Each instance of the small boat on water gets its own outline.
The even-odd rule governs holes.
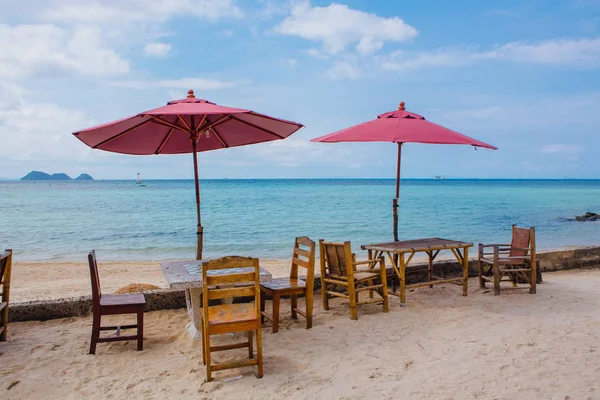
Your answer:
[[[135,182],[137,184],[141,184],[143,183],[141,177],[140,178],[140,173],[137,173],[137,178]]]
[[[446,179],[442,176],[435,176],[434,179],[439,180]]]

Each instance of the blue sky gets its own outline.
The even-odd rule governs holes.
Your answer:
[[[244,108],[302,123],[307,127],[283,141],[200,154],[200,176],[206,178],[394,177],[396,147],[391,144],[313,144],[308,140],[376,117],[405,101],[406,108],[430,120],[499,147],[498,152],[461,146],[405,145],[402,169],[404,177],[551,178],[597,178],[600,174],[599,152],[600,66],[600,0],[543,1],[338,1],[167,0],[148,2],[134,0],[85,2],[80,0],[26,0],[2,4],[0,28],[0,178],[19,178],[33,169],[77,175],[84,171],[99,179],[134,179],[138,171],[146,178],[192,178],[191,156],[123,156],[89,149],[72,136],[71,132],[161,106],[170,100],[184,97],[188,89],[194,89],[197,96],[228,106]]]

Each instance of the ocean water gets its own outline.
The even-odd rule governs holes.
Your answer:
[[[193,180],[148,180],[141,186],[132,181],[56,182],[30,182],[10,181],[0,182],[0,248],[14,248],[16,258],[23,261],[46,260],[85,261],[89,249],[96,249],[100,260],[157,260],[195,258],[196,224]],[[205,258],[234,254],[260,257],[266,259],[284,259],[289,257],[294,238],[303,234],[312,238],[340,241],[351,240],[357,252],[360,245],[392,240],[392,200],[395,182],[391,179],[310,179],[302,180],[201,180],[201,201],[203,224],[205,228]],[[402,181],[399,218],[400,239],[438,237],[473,242],[509,242],[511,224],[536,227],[537,244],[540,250],[579,245],[592,245],[600,243],[600,222],[573,222],[563,220],[591,211],[600,213],[600,180],[429,180],[407,179]]]

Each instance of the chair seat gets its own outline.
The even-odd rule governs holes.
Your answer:
[[[261,283],[261,287],[275,291],[279,290],[298,289],[304,290],[306,287],[306,282],[300,279],[282,278],[277,278]]]
[[[241,303],[239,304],[225,304],[208,307],[208,322],[210,326],[232,323],[250,322],[257,320],[256,309],[254,304],[250,303]]]
[[[359,281],[369,279],[375,279],[379,278],[379,274],[378,273],[364,272],[355,272],[353,276],[355,281]]]
[[[516,265],[528,263],[531,260],[527,257],[516,257],[504,258],[500,257],[499,259],[498,257],[498,263],[502,265],[512,264]],[[494,262],[493,258],[480,258],[481,262],[487,264],[493,264]]]
[[[127,294],[125,295],[102,295],[100,299],[100,306],[103,307],[121,306],[128,305],[143,305],[146,303],[145,298],[143,294]]]

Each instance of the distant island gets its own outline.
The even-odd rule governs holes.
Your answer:
[[[69,180],[73,180],[73,179],[64,173],[55,173],[51,175],[47,173],[40,171],[32,171],[25,176],[20,179],[23,180],[62,180],[60,181]],[[74,180],[94,180],[89,174],[84,173],[75,178]]]

